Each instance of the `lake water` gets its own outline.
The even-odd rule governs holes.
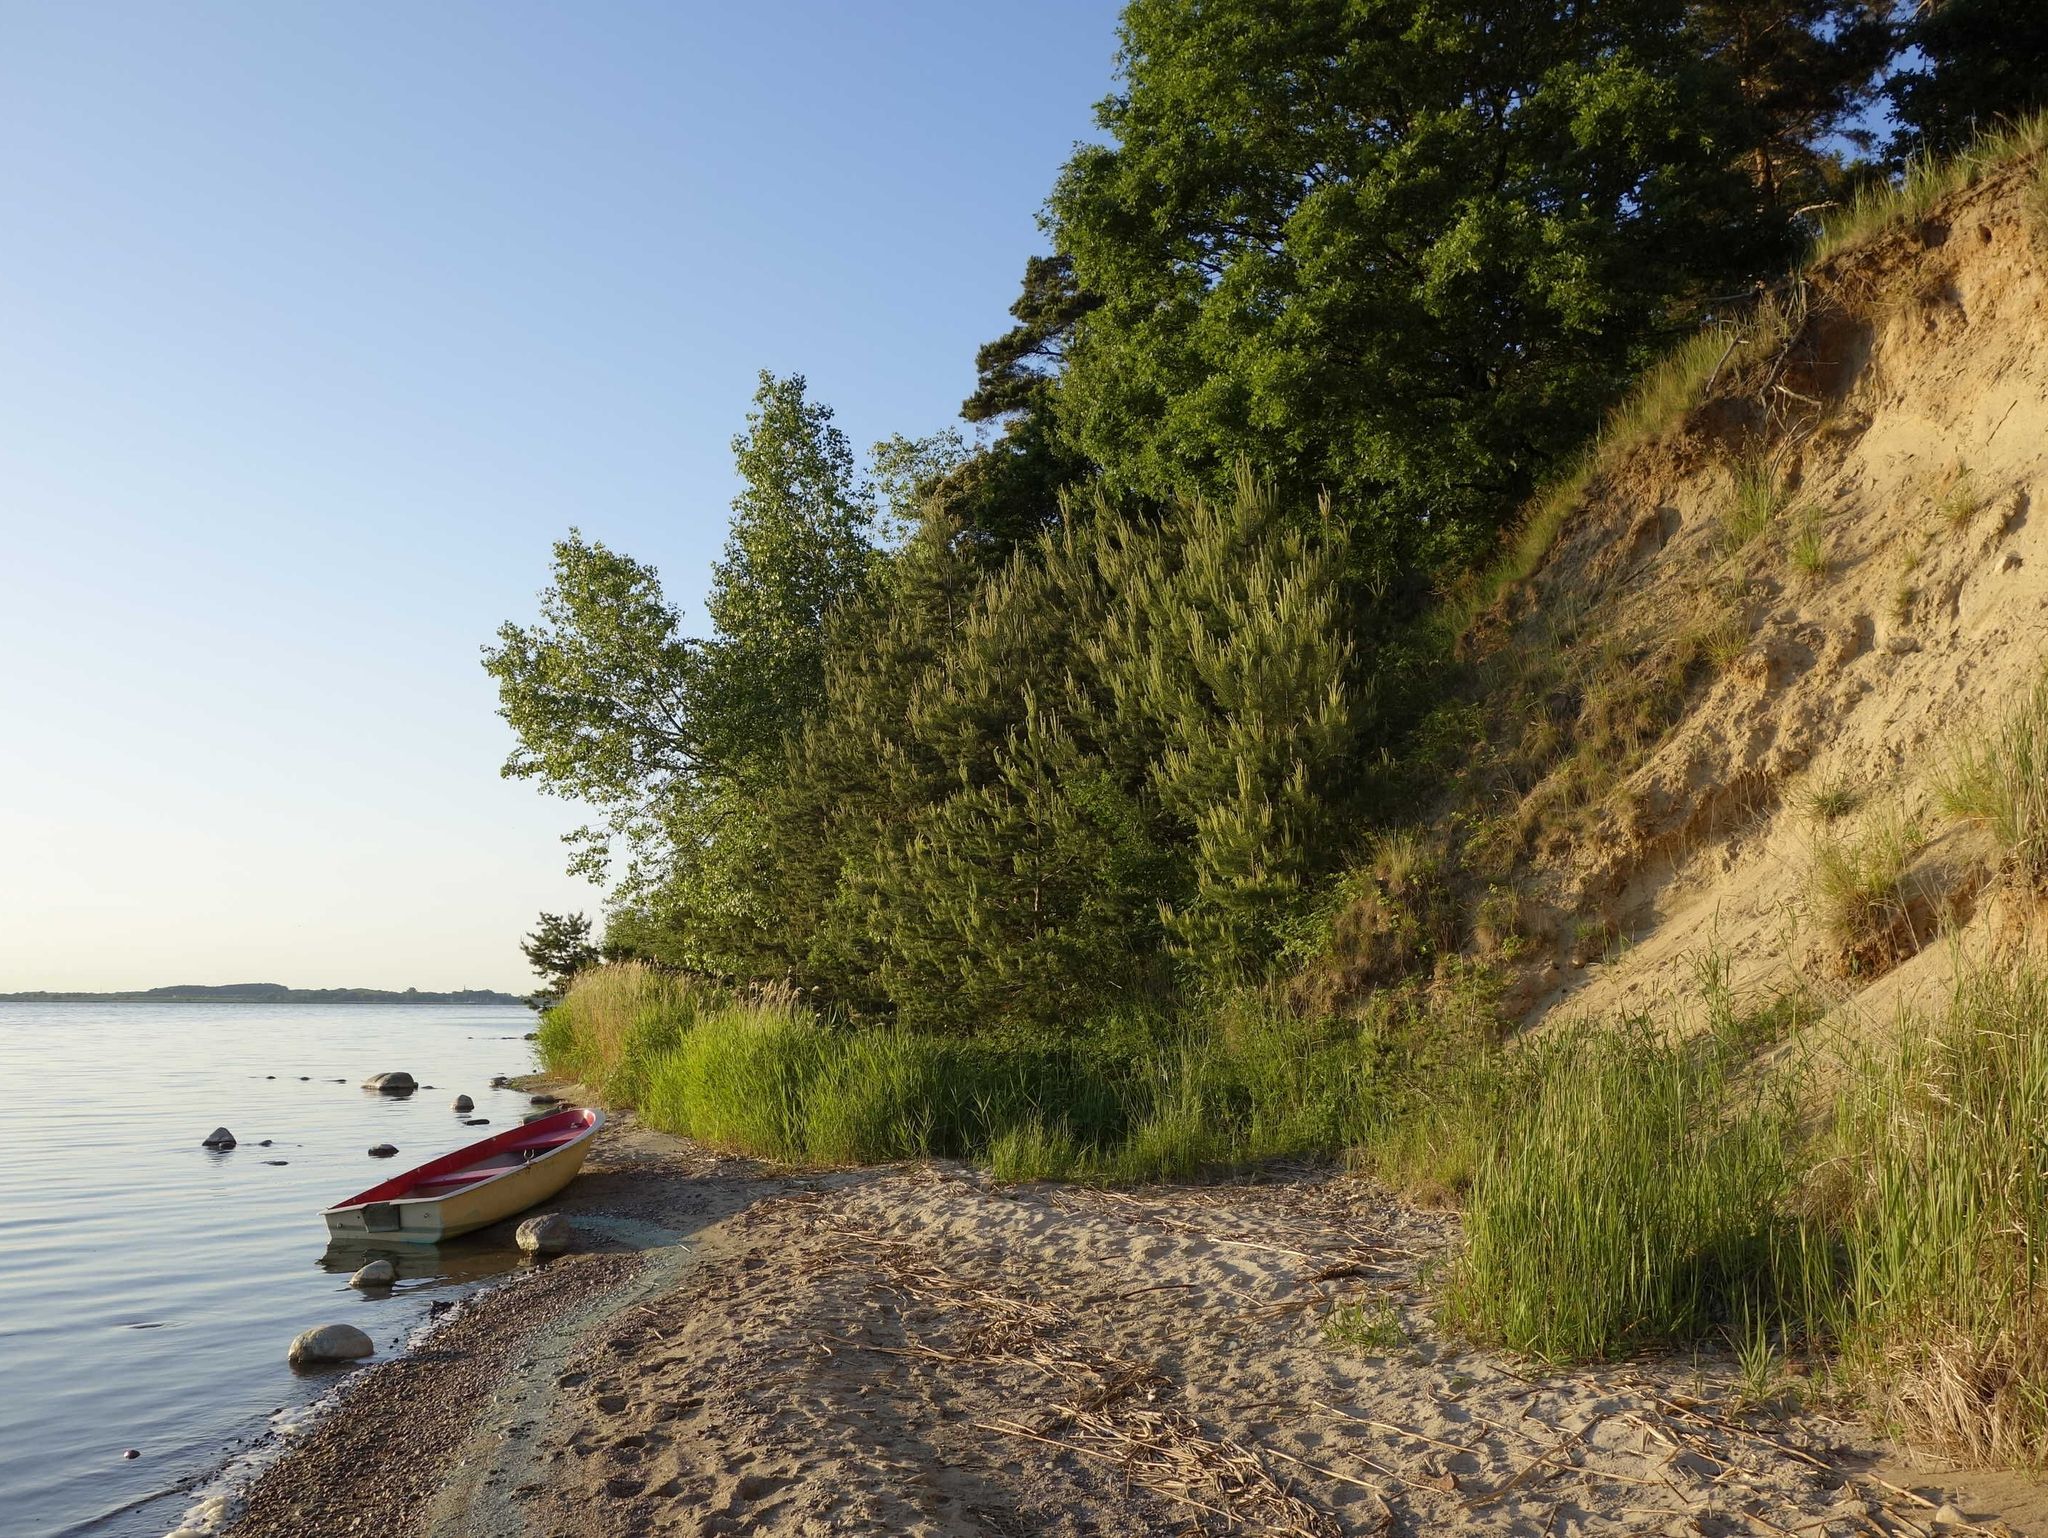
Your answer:
[[[134,1538],[175,1529],[200,1488],[239,1450],[334,1386],[333,1375],[296,1375],[284,1362],[290,1338],[310,1325],[349,1321],[368,1332],[383,1358],[427,1318],[431,1306],[519,1263],[505,1232],[488,1230],[402,1261],[402,1283],[386,1297],[359,1296],[345,1282],[361,1255],[329,1254],[320,1209],[398,1170],[490,1133],[463,1126],[449,1104],[459,1091],[500,1131],[528,1110],[525,1094],[488,1088],[490,1076],[531,1071],[533,1015],[518,1007],[0,1004],[0,1420],[0,1530],[14,1538]],[[407,1070],[428,1088],[402,1099],[362,1091],[361,1080],[384,1070]],[[221,1154],[199,1146],[216,1124],[230,1128],[240,1145]],[[399,1146],[395,1161],[366,1157],[377,1141]]]

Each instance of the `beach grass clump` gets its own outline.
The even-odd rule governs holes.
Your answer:
[[[1787,547],[1787,558],[1794,569],[1808,582],[1817,582],[1827,575],[1831,564],[1831,550],[1817,511],[1809,506],[1802,513],[1797,522],[1794,534]]]
[[[1927,843],[1923,830],[1893,805],[1876,810],[1859,830],[1826,834],[1816,843],[1811,876],[1813,900],[1819,924],[1859,971],[1893,960],[1901,926],[1911,929],[1907,877],[1912,860]]]
[[[1845,1331],[1845,1362],[1862,1377],[1900,1429],[1954,1455],[1983,1462],[2035,1467],[2048,1466],[2048,1164],[2041,1155],[2048,1124],[2048,978],[2036,963],[2005,973],[1965,974],[1941,1022],[1902,1021],[1894,1046],[1859,1075],[1844,1094],[1840,1113],[1844,1143],[1857,1154],[1839,1165],[1855,1179],[1845,1226],[1849,1325]]]
[[[1862,806],[1865,796],[1864,789],[1846,778],[1838,776],[1813,785],[1800,797],[1799,806],[1812,819],[1823,824],[1834,823],[1852,814]]]
[[[1737,467],[1731,492],[1723,513],[1722,538],[1723,548],[1732,554],[1744,549],[1768,528],[1785,505],[1786,493],[1774,468],[1761,458],[1747,461]]]
[[[1526,1048],[1531,1079],[1479,1167],[1466,1208],[1467,1243],[1445,1298],[1446,1320],[1475,1336],[1551,1362],[1612,1358],[1667,1342],[1703,1339],[1746,1317],[1784,1312],[1801,1289],[1798,1277],[1809,1249],[1783,1215],[1796,1172],[1796,1121],[1786,1104],[1735,1089],[1720,1053],[1657,1038],[1642,1026],[1610,1030],[1579,1028]]]
[[[1964,742],[1955,750],[1937,786],[1938,804],[1947,815],[1980,823],[1991,832],[2013,867],[2033,886],[2048,885],[2048,674],[2043,675],[2014,711],[1993,730]]]
[[[1353,1300],[1336,1305],[1324,1322],[1322,1336],[1326,1345],[1379,1355],[1385,1355],[1401,1351],[1410,1344],[1410,1337],[1397,1310],[1390,1300]]]

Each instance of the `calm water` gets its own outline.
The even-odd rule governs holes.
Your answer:
[[[508,1236],[488,1230],[404,1261],[401,1285],[385,1298],[358,1296],[345,1282],[361,1255],[328,1254],[320,1209],[396,1170],[489,1134],[462,1126],[448,1104],[465,1091],[496,1130],[519,1121],[526,1096],[487,1088],[491,1074],[530,1071],[532,1015],[522,1008],[208,1005],[0,1005],[0,1479],[0,1531],[22,1538],[157,1536],[178,1525],[199,1486],[241,1445],[333,1386],[332,1376],[295,1376],[283,1359],[292,1335],[317,1323],[346,1321],[365,1329],[384,1356],[427,1317],[429,1304],[517,1264]],[[401,1069],[433,1087],[401,1100],[358,1088],[371,1073]],[[215,1125],[229,1126],[241,1144],[222,1154],[198,1146]],[[382,1140],[401,1148],[398,1160],[370,1160],[364,1150]]]

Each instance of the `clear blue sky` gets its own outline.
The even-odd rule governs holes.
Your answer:
[[[268,979],[302,985],[525,986],[516,940],[540,907],[597,907],[597,892],[564,876],[559,838],[579,814],[495,773],[510,743],[477,654],[501,620],[531,617],[551,541],[571,524],[655,564],[694,623],[734,488],[728,449],[761,368],[804,372],[857,444],[946,425],[971,384],[974,347],[1001,329],[1052,178],[1112,82],[1113,0],[985,4],[703,3],[7,4],[0,14],[0,990]]]

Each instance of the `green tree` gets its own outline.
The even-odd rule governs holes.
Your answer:
[[[876,566],[876,549],[869,539],[875,513],[874,494],[857,476],[851,449],[829,406],[808,399],[803,375],[778,378],[763,370],[745,431],[732,441],[736,466],[745,486],[733,503],[732,528],[706,604],[717,634],[706,650],[709,675],[702,718],[706,733],[722,762],[736,774],[773,762],[783,743],[823,695],[825,622],[835,606],[854,600],[866,589]]]
[[[572,834],[572,870],[599,880],[612,876],[611,854],[622,845],[630,857],[613,890],[613,906],[631,911],[635,945],[665,961],[713,972],[730,971],[742,938],[773,923],[759,908],[762,791],[782,772],[787,749],[822,698],[827,628],[836,610],[861,603],[881,564],[866,535],[873,521],[874,492],[855,475],[852,455],[827,406],[807,400],[804,380],[763,374],[746,431],[733,441],[743,487],[707,605],[715,627],[710,639],[687,638],[654,569],[575,533],[554,548],[554,582],[543,592],[538,625],[505,624],[484,659],[517,742],[502,771],[598,809],[603,821]]]
[[[599,961],[601,953],[591,940],[591,922],[583,913],[554,914],[543,911],[539,916],[536,930],[522,939],[521,948],[529,963],[546,984],[547,992],[557,999],[566,993],[576,974]]]
[[[1896,72],[1886,85],[1899,126],[1891,148],[1898,159],[1910,154],[1946,155],[1965,147],[1973,135],[2048,107],[2048,8],[2034,0],[1920,0],[1899,37],[1914,65]]]
[[[1104,999],[1184,974],[1241,978],[1271,956],[1277,929],[1337,847],[1331,835],[1362,713],[1354,703],[1344,529],[1336,518],[1286,519],[1270,491],[1245,477],[1227,502],[1185,504],[1164,517],[1097,504],[1087,516],[1065,518],[987,577],[935,530],[906,546],[892,573],[892,595],[834,643],[826,696],[763,811],[780,950],[772,967],[859,1011],[887,1010],[917,1029],[976,1030],[1004,1023],[1060,1029]]]
[[[547,793],[581,801],[601,812],[605,825],[572,833],[572,870],[599,880],[607,874],[610,843],[618,838],[634,851],[636,867],[658,864],[669,846],[677,807],[694,805],[722,766],[702,720],[709,666],[703,643],[682,637],[679,614],[665,600],[656,571],[574,531],[553,547],[553,583],[541,593],[539,624],[500,626],[497,646],[484,648],[484,667],[498,685],[500,713],[517,739],[501,771],[508,778],[536,780]]]
[[[1579,440],[1658,340],[1686,322],[1692,303],[1789,250],[1785,221],[1765,215],[1741,166],[1740,103],[1725,68],[1704,57],[1677,0],[1488,0],[1447,8],[1430,0],[1130,1],[1122,21],[1122,88],[1097,110],[1112,143],[1080,149],[1064,170],[1049,204],[1056,244],[1096,306],[1077,320],[1056,393],[1062,426],[1115,489],[1161,498],[1192,489],[1223,492],[1239,455],[1273,472],[1289,501],[1309,504],[1326,488],[1358,527],[1368,566],[1429,567],[1463,557],[1510,512],[1548,463]]]
[[[1858,118],[1878,94],[1877,74],[1893,50],[1892,0],[1694,0],[1689,23],[1705,56],[1724,68],[1740,104],[1733,143],[1765,206],[1789,211],[1828,200],[1842,185],[1841,147],[1847,144],[1868,152],[1875,139]]]

